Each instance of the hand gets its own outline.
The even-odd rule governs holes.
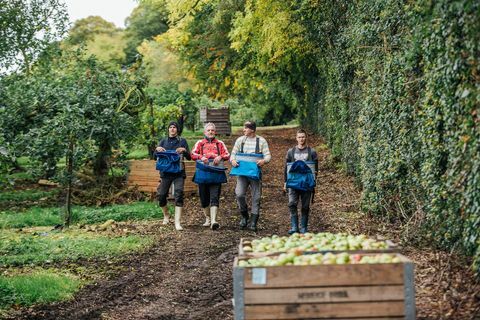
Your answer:
[[[222,159],[222,157],[220,156],[216,156],[218,157],[215,157],[213,162],[214,162],[215,165],[219,164],[219,163]]]
[[[208,164],[208,157],[207,159],[204,155],[201,159],[201,160],[204,164]]]
[[[233,167],[238,167],[239,165],[237,161],[236,160],[232,160],[231,163]]]
[[[261,167],[265,164],[265,160],[261,159],[263,160],[258,160],[257,163],[258,166]]]
[[[286,184],[285,182],[283,186],[283,191],[286,192],[287,191]]]
[[[156,152],[165,152],[165,149],[164,148],[159,146],[160,147],[156,147]]]
[[[180,154],[186,151],[186,149],[182,147],[180,147],[176,149],[176,151],[179,155]]]

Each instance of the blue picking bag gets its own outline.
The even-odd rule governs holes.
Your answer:
[[[230,176],[243,176],[255,180],[261,180],[261,174],[262,176],[261,168],[257,165],[256,161],[263,159],[263,154],[253,154],[237,153],[236,158],[239,165],[238,167],[232,167],[230,171]]]
[[[163,152],[156,152],[155,155],[157,159],[156,166],[156,170],[159,170],[160,172],[167,173],[179,173],[183,170],[181,170],[180,160],[180,156],[176,151],[172,150],[167,150]]]
[[[193,181],[198,184],[222,184],[227,182],[226,171],[226,167],[221,167],[210,165],[205,165],[202,161],[196,160],[196,169]]]
[[[287,180],[286,187],[296,190],[303,191],[313,191],[316,185],[314,173],[314,167],[315,163],[311,161],[306,161],[298,160],[294,162],[287,164]]]

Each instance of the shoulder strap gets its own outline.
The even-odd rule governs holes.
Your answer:
[[[219,142],[217,140],[216,144],[217,152],[219,156],[221,155],[219,146]]]
[[[307,161],[312,161],[312,151],[310,147],[308,145],[307,150],[307,155],[308,153],[307,157]]]
[[[295,158],[294,160],[294,153],[295,147],[292,148],[288,150],[287,158],[289,159],[286,159],[291,161],[289,162],[294,162]]]
[[[256,154],[260,154],[261,152],[260,153],[259,142],[259,137],[257,137],[256,140],[256,145],[255,152]]]
[[[245,137],[241,143],[240,153],[244,153],[244,145],[246,141],[247,137],[245,135]]]

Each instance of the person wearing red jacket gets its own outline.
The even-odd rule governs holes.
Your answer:
[[[216,139],[216,128],[214,123],[210,122],[204,126],[204,138],[196,142],[191,154],[192,160],[199,160],[208,165],[213,165],[219,167],[224,167],[224,161],[229,161],[230,155],[223,141]],[[216,219],[218,211],[221,188],[221,184],[200,183],[198,185],[201,204],[205,217],[205,222],[203,226],[209,227],[213,230],[219,229],[219,225]]]

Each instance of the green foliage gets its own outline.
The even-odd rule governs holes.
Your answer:
[[[26,200],[34,201],[45,197],[49,197],[54,195],[58,193],[58,190],[47,191],[37,190],[17,190],[19,191],[5,192],[0,193],[0,202],[5,201],[28,201]]]
[[[111,219],[116,221],[137,220],[159,219],[163,217],[161,211],[155,203],[149,202],[138,202],[126,205],[114,205],[106,207],[73,207],[72,212],[72,223],[77,224],[96,224],[104,222]],[[61,223],[63,212],[61,208],[43,208],[33,207],[23,212],[13,211],[8,211],[0,212],[0,229],[19,228],[42,226],[53,226]]]
[[[480,215],[479,180],[480,154],[478,148],[480,136],[477,123],[478,101],[480,94],[479,78],[480,8],[478,2],[468,0],[406,3],[391,0],[365,1],[316,4],[305,0],[300,7],[303,17],[312,17],[300,21],[308,26],[306,37],[317,49],[317,67],[322,80],[318,97],[313,97],[315,104],[302,106],[302,123],[322,133],[326,138],[335,158],[343,162],[348,172],[356,175],[359,183],[363,188],[363,208],[369,212],[416,224],[416,234],[404,234],[407,239],[419,239],[418,232],[423,231],[422,237],[444,248],[454,248],[473,256],[477,270],[480,263]]]
[[[74,261],[84,258],[93,258],[97,257],[103,259],[118,256],[125,253],[143,248],[151,243],[152,239],[148,237],[133,236],[115,237],[102,236],[91,232],[82,232],[78,230],[74,230],[54,232],[41,232],[30,234],[18,233],[7,230],[3,230],[0,236],[0,266],[12,266],[30,264],[40,265],[42,264],[63,261]]]
[[[29,306],[34,304],[45,303],[70,299],[73,295],[82,285],[82,281],[78,279],[74,276],[69,274],[59,274],[56,272],[48,270],[49,271],[39,271],[29,274],[23,274],[12,276],[0,276],[0,308],[6,308],[14,304],[24,306]]]
[[[69,44],[76,45],[84,44],[89,41],[92,41],[98,35],[114,36],[118,32],[118,28],[112,23],[107,21],[99,16],[90,16],[85,18],[76,20],[73,25],[70,29],[68,33],[67,41]]]
[[[33,63],[53,41],[57,41],[65,34],[68,23],[68,17],[65,4],[58,0],[0,0],[0,70],[10,70],[22,67],[28,74]]]
[[[156,36],[166,32],[168,28],[168,13],[166,7],[165,0],[159,1],[141,1],[126,20],[126,25],[125,34],[127,42],[125,50],[127,63],[132,63],[136,61],[138,53],[137,49],[144,40],[151,40]]]

